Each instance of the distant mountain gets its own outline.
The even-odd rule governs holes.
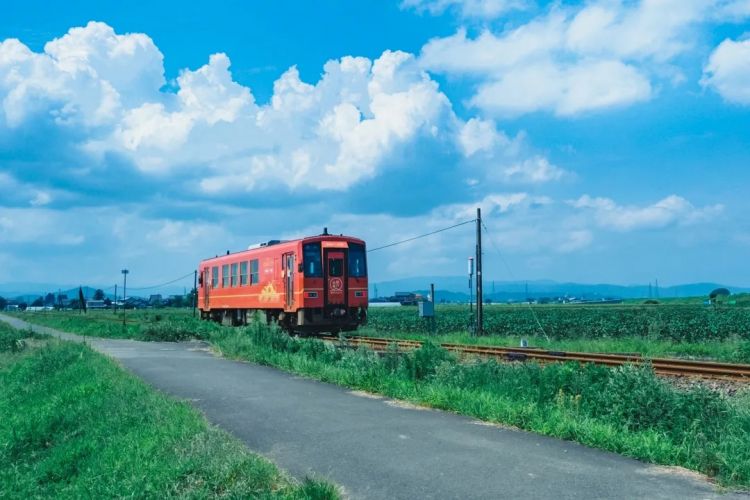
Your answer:
[[[66,295],[71,299],[77,298],[79,286],[67,284],[62,285],[58,284],[44,283],[6,283],[0,285],[0,296],[11,299],[17,299],[29,303],[40,296],[44,296],[48,293],[52,293],[56,295],[59,293]],[[169,285],[162,288],[154,289],[150,288],[145,290],[136,288],[131,289],[129,285],[127,293],[129,297],[142,297],[147,298],[152,294],[160,294],[164,297],[172,295],[177,295],[190,291],[192,287],[187,288],[177,285]],[[100,288],[105,292],[105,296],[114,300],[114,290],[112,285],[98,287],[84,286],[82,288],[85,298],[89,299],[93,298],[96,290]],[[122,298],[122,288],[118,286],[118,297]]]
[[[33,302],[37,297],[43,297],[48,293],[53,293],[56,297],[58,293],[65,295],[70,299],[78,299],[79,286],[57,286],[49,284],[23,284],[13,283],[11,284],[0,284],[0,296],[11,299],[14,299],[29,303]],[[97,288],[87,286],[83,286],[82,289],[85,298],[89,299],[93,298]],[[105,297],[114,298],[114,295],[110,289],[109,293],[105,292]]]
[[[494,301],[521,300],[527,298],[558,297],[566,296],[587,299],[618,298],[627,299],[658,297],[662,298],[706,296],[715,288],[726,287],[733,293],[741,293],[750,292],[750,288],[729,286],[715,283],[691,283],[658,288],[641,285],[589,284],[567,282],[563,283],[546,280],[522,282],[513,282],[485,279],[483,288],[485,297]],[[371,296],[387,297],[392,296],[397,292],[408,292],[427,293],[432,282],[435,286],[437,299],[449,301],[467,301],[469,297],[469,288],[468,277],[414,277],[404,279],[373,283],[369,284]]]

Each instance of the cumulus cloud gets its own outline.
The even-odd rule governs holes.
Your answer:
[[[588,195],[584,195],[577,199],[568,201],[569,205],[577,209],[589,212],[599,226],[620,231],[628,231],[640,229],[661,228],[674,224],[685,225],[708,221],[723,211],[723,206],[719,204],[697,208],[684,198],[676,195],[670,195],[650,205],[645,206],[625,205],[618,205],[614,200],[603,197],[592,197]]]
[[[545,157],[528,152],[525,134],[520,133],[512,139],[498,129],[494,121],[477,118],[472,118],[463,124],[458,133],[458,141],[473,176],[482,173],[485,179],[493,182],[537,184],[560,180],[570,173],[553,164]],[[471,185],[478,185],[478,179],[471,177],[465,181]]]
[[[750,104],[750,39],[739,41],[727,39],[716,47],[712,53],[704,69],[704,73],[701,83],[704,87],[712,88],[728,101],[740,104]]]
[[[422,48],[420,59],[424,66],[434,72],[467,76],[476,82],[476,91],[469,104],[494,115],[511,116],[538,111],[549,111],[561,116],[568,116],[646,101],[654,95],[654,80],[669,74],[672,82],[677,84],[684,78],[670,65],[676,57],[688,51],[695,43],[695,25],[716,19],[718,5],[726,6],[723,0],[699,0],[692,2],[667,0],[658,2],[593,1],[572,8],[553,3],[545,13],[521,25],[498,31],[487,29],[471,38],[463,27],[449,37],[433,39]]]
[[[518,148],[519,138],[509,139],[493,122],[475,118],[464,122],[454,112],[451,102],[412,54],[387,50],[375,59],[348,56],[327,62],[317,83],[303,82],[296,67],[289,68],[275,82],[269,103],[257,103],[251,89],[234,81],[229,57],[222,53],[212,54],[205,66],[182,70],[174,82],[165,84],[162,54],[149,37],[140,33],[119,34],[104,23],[92,22],[46,44],[43,52],[35,53],[15,38],[0,43],[0,132],[46,127],[61,137],[54,148],[68,147],[81,172],[105,171],[115,158],[121,164],[133,165],[142,175],[166,177],[181,173],[181,178],[199,195],[285,189],[346,190],[354,184],[376,177],[393,164],[392,156],[408,147],[442,150],[503,168],[511,164],[524,165],[524,155],[536,156]],[[43,204],[50,200],[41,194],[34,203]]]

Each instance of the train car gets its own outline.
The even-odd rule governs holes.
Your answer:
[[[365,241],[354,237],[329,235],[326,228],[323,234],[290,241],[275,240],[252,246],[244,251],[219,256],[201,261],[199,269],[198,303],[202,319],[218,321],[228,325],[243,325],[257,310],[263,314],[268,322],[276,321],[287,331],[309,333],[350,331],[367,322],[368,286]]]

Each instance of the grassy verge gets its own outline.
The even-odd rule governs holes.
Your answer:
[[[0,323],[0,498],[101,498],[130,496],[147,497],[187,497],[336,498],[334,487],[312,480],[297,485],[282,474],[272,463],[247,451],[244,446],[224,432],[212,427],[190,406],[165,397],[122,370],[106,358],[81,345],[53,340],[28,339],[26,332],[18,332]]]
[[[487,421],[505,424],[623,454],[654,463],[683,466],[713,476],[726,485],[750,486],[750,392],[730,397],[702,388],[679,389],[656,377],[649,368],[624,367],[616,369],[570,363],[541,366],[533,363],[515,365],[487,362],[460,364],[447,352],[429,343],[406,356],[392,353],[381,356],[366,350],[339,350],[318,340],[292,338],[264,325],[256,324],[243,329],[222,329],[212,335],[212,342],[224,355],[270,365],[325,381],[472,416]]]
[[[110,311],[90,311],[86,315],[71,311],[20,312],[10,314],[25,321],[55,328],[76,334],[109,338],[126,338],[151,341],[178,341],[193,338],[208,339],[211,333],[222,327],[214,323],[200,320],[193,317],[188,310],[173,310],[166,309],[151,311],[130,311],[114,314]]]

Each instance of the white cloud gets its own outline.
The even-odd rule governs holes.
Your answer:
[[[498,131],[494,122],[490,120],[484,120],[477,118],[470,118],[461,128],[458,135],[459,142],[463,152],[466,157],[470,157],[480,152],[487,153],[492,153],[498,148],[506,149],[512,147],[512,141],[503,133]]]
[[[147,231],[145,235],[146,240],[154,244],[158,247],[170,251],[193,252],[198,242],[202,240],[217,241],[227,241],[228,235],[221,225],[197,222],[173,221],[175,220],[168,220],[154,221],[149,225],[157,225],[154,229]]]
[[[33,244],[49,246],[77,246],[85,242],[86,238],[77,226],[76,221],[66,216],[63,212],[42,208],[6,208],[0,207],[0,241],[17,244]]]
[[[528,0],[402,0],[401,5],[401,9],[414,9],[420,13],[427,12],[433,15],[438,15],[442,14],[449,9],[456,9],[463,17],[472,18],[493,19],[509,11],[528,8],[532,2]]]
[[[717,21],[715,9],[727,3],[721,0],[697,0],[689,2],[674,0],[629,2],[598,0],[574,7],[552,4],[545,13],[521,25],[497,32],[485,30],[472,39],[462,27],[452,36],[433,39],[422,48],[420,59],[424,66],[434,72],[469,76],[477,82],[477,90],[469,103],[486,112],[501,116],[514,115],[538,111],[550,111],[562,117],[641,102],[653,96],[653,80],[666,79],[676,86],[685,78],[671,65],[674,58],[690,50],[696,42],[695,26],[710,20]]]
[[[502,170],[502,174],[507,180],[519,182],[536,184],[559,180],[564,177],[568,172],[552,164],[544,157],[537,156],[514,164]]]
[[[750,104],[750,40],[737,41],[726,39],[713,51],[705,68],[701,84],[706,87],[712,88],[728,101],[740,104]]]
[[[651,87],[649,81],[635,67],[616,61],[583,61],[577,65],[561,66],[551,62],[542,62],[513,70],[496,80],[480,85],[476,94],[471,100],[471,104],[486,111],[502,115],[513,115],[542,110],[549,110],[560,116],[576,115],[582,112],[627,105],[649,99],[651,95]]]
[[[229,59],[224,53],[211,55],[207,64],[195,70],[183,70],[175,82],[175,92],[164,91],[162,56],[149,37],[142,34],[118,35],[106,24],[92,22],[46,44],[44,53],[34,53],[17,40],[5,40],[0,46],[0,127],[16,128],[35,119],[47,120],[87,138],[77,147],[103,162],[110,152],[126,156],[144,173],[167,173],[180,168],[203,169],[197,185],[207,192],[251,190],[270,186],[307,187],[342,190],[361,180],[371,178],[380,171],[383,159],[398,147],[414,142],[417,138],[456,134],[457,122],[449,100],[409,53],[386,51],[374,61],[359,57],[346,57],[326,63],[321,80],[314,84],[303,82],[293,66],[274,83],[274,93],[268,104],[257,105],[250,89],[232,80]]]
[[[92,22],[48,43],[43,53],[35,53],[17,40],[7,40],[0,45],[0,129],[13,129],[43,121],[76,138],[69,145],[90,169],[92,161],[105,166],[113,156],[130,160],[143,174],[167,177],[184,171],[192,189],[208,194],[254,191],[270,188],[345,190],[354,184],[374,177],[390,167],[386,159],[401,148],[444,144],[492,165],[525,162],[518,144],[523,133],[510,140],[492,121],[472,119],[465,123],[455,115],[451,102],[412,54],[386,50],[376,60],[349,56],[327,62],[319,82],[304,83],[294,66],[277,78],[269,103],[257,103],[250,89],[233,80],[229,56],[222,53],[210,55],[208,63],[198,68],[182,70],[170,89],[164,89],[163,56],[150,38],[142,34],[117,34],[107,24]]]
[[[43,53],[34,53],[15,38],[0,42],[0,99],[2,106],[0,121],[11,127],[19,126],[27,119],[37,114],[51,116],[58,124],[76,126],[98,126],[112,123],[118,119],[122,106],[133,106],[142,103],[149,94],[157,92],[164,83],[162,56],[149,37],[142,34],[117,35],[107,24],[91,22],[85,27],[71,29],[65,36],[47,43]]]
[[[638,206],[630,205],[626,206],[618,205],[613,199],[584,195],[577,199],[568,201],[569,206],[591,213],[597,225],[606,228],[621,231],[628,231],[640,229],[661,228],[674,224],[685,225],[708,221],[723,211],[723,206],[719,204],[697,208],[684,198],[676,195],[671,195],[650,205],[644,206]]]

